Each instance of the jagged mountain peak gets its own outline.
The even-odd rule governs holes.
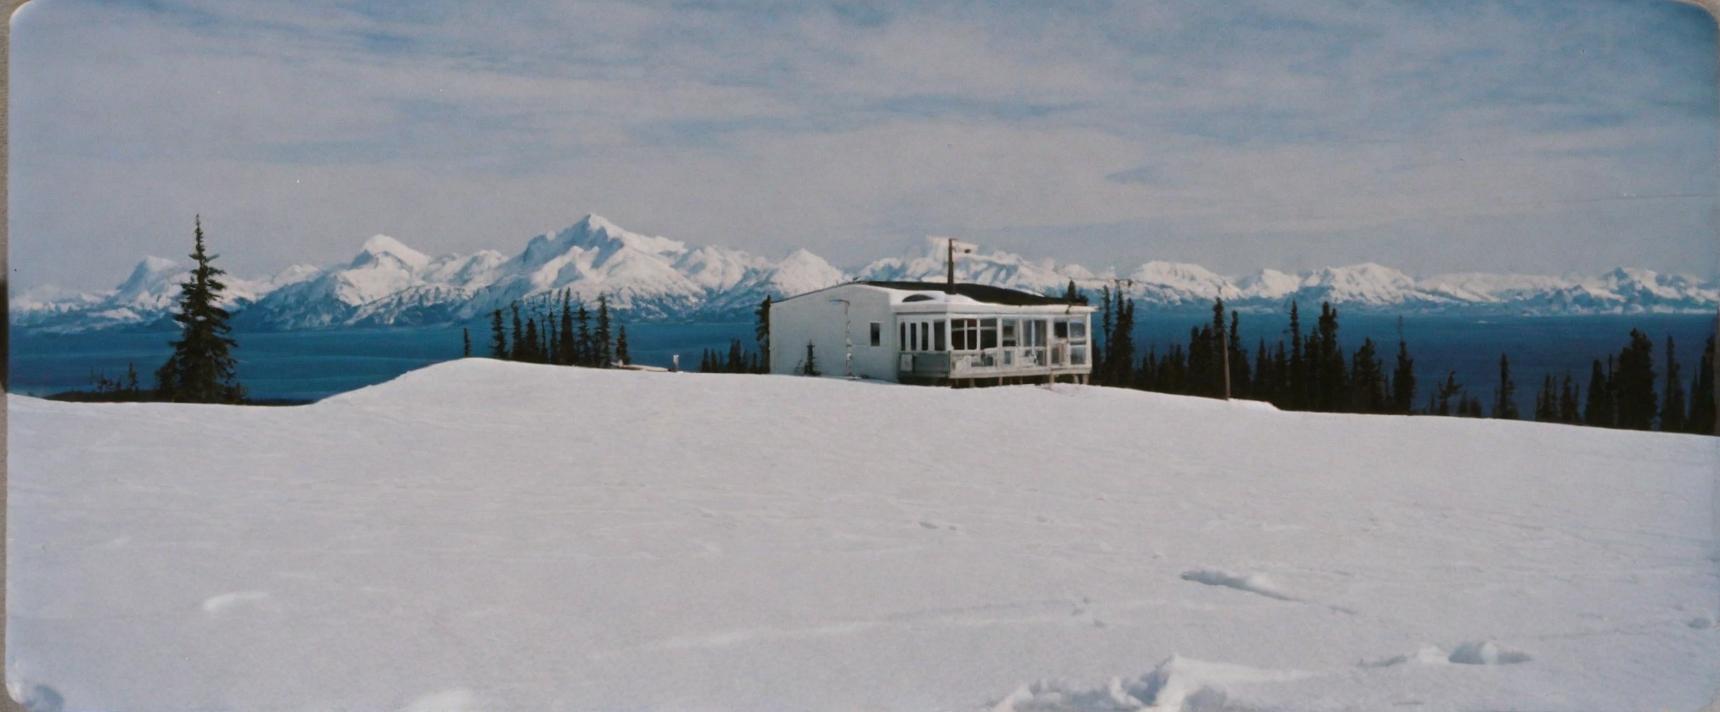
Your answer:
[[[780,299],[852,279],[943,280],[948,238],[927,235],[897,256],[876,260],[849,274],[803,247],[774,260],[718,245],[698,245],[629,231],[598,215],[590,213],[568,227],[530,237],[518,254],[488,250],[430,258],[386,234],[369,237],[351,262],[324,269],[298,264],[262,281],[230,277],[227,300],[250,325],[282,329],[351,325],[434,324],[474,317],[518,299],[568,290],[589,303],[602,295],[632,319],[732,319],[743,315],[767,297]],[[1080,266],[983,247],[956,257],[957,279],[1044,293],[1061,293],[1071,281],[1087,291],[1114,284],[1143,306],[1173,309],[1204,307],[1217,297],[1242,308],[1280,308],[1286,300],[1329,301],[1354,308],[1411,311],[1485,310],[1490,313],[1558,314],[1707,311],[1720,304],[1720,284],[1642,269],[1619,268],[1589,278],[1463,273],[1418,279],[1372,261],[1293,274],[1267,268],[1234,280],[1192,262],[1146,261],[1117,281],[1115,269],[1099,274]],[[185,268],[172,260],[152,256],[141,261],[115,290],[96,295],[35,290],[31,293],[56,297],[15,300],[11,317],[19,327],[69,331],[158,321],[166,316]]]
[[[429,256],[409,247],[395,238],[382,234],[376,234],[364,242],[359,253],[348,266],[353,269],[388,264],[392,261],[407,269],[414,270],[421,269],[429,263]]]

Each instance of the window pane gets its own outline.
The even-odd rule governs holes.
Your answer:
[[[1077,340],[1084,339],[1086,335],[1086,323],[1083,321],[1071,321],[1070,328],[1071,337]]]
[[[919,327],[919,346],[917,350],[924,351],[930,350],[930,333],[929,322],[920,322]]]
[[[944,321],[935,319],[932,323],[933,342],[934,348],[931,350],[940,352],[946,350],[945,339]]]
[[[1054,334],[1056,338],[1063,339],[1068,338],[1068,322],[1060,320],[1054,322]]]
[[[1002,345],[1006,347],[1012,347],[1017,345],[1017,328],[1018,324],[1017,320],[1011,319],[1007,319],[1002,321]]]
[[[870,345],[875,347],[881,345],[881,324],[878,322],[870,322]]]
[[[997,347],[998,328],[998,320],[995,318],[989,318],[980,321],[979,342],[979,348],[984,349],[991,349]]]
[[[899,323],[899,335],[898,350],[903,351],[909,350],[908,345],[908,340],[907,336],[908,330],[906,322]]]

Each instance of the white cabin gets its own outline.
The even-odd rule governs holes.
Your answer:
[[[1058,381],[1086,382],[1091,372],[1092,344],[1090,321],[1093,307],[1028,292],[978,284],[867,281],[847,283],[787,298],[771,304],[769,328],[771,374],[804,374],[809,348],[819,375],[924,384],[971,385]]]

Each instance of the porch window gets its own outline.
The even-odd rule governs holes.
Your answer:
[[[995,349],[998,345],[998,335],[999,319],[994,317],[979,319],[978,349]]]
[[[1003,319],[1001,327],[1001,344],[1005,347],[1013,347],[1018,345],[1017,333],[1019,321],[1015,319]]]
[[[952,351],[965,351],[977,348],[979,327],[977,319],[966,318],[950,320]]]
[[[870,322],[870,345],[876,347],[881,345],[881,323],[877,322]]]
[[[898,351],[910,351],[908,343],[908,324],[905,322],[899,322],[899,334]]]
[[[932,324],[934,339],[934,346],[933,351],[941,352],[946,350],[945,322],[942,320],[933,320]]]
[[[928,351],[930,343],[930,322],[919,322],[919,339],[916,351]]]

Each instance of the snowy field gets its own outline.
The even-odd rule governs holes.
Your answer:
[[[1068,386],[953,391],[786,377],[609,372],[470,360],[427,368],[382,385],[299,408],[57,403],[11,396],[8,684],[40,710],[581,710],[588,709],[1211,710],[1701,710],[1720,691],[1719,439],[1508,422],[1278,413],[1267,406]]]

